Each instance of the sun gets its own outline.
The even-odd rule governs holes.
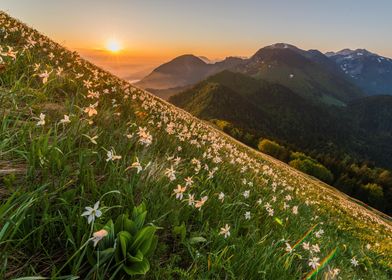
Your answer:
[[[107,41],[106,48],[109,51],[115,53],[119,52],[122,48],[120,43],[116,40],[115,39],[111,39]]]

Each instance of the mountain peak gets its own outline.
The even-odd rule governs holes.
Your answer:
[[[307,56],[307,51],[306,51],[295,46],[290,44],[284,43],[276,43],[262,48],[257,51],[251,58],[256,59],[258,59],[268,54],[268,56],[271,54],[278,57],[283,58],[287,56],[291,56],[294,54],[301,55],[296,57],[299,59],[306,59],[308,55]]]
[[[185,54],[174,58],[169,62],[181,62],[190,63],[205,64],[205,63],[201,58],[196,56],[192,54]]]
[[[293,45],[285,43],[277,43],[264,47],[267,48],[274,48],[289,49],[287,48],[292,49],[296,49],[298,50],[299,48]]]
[[[346,48],[341,50],[335,53],[338,55],[350,55],[356,51],[348,48]]]
[[[232,68],[244,61],[240,58],[232,57],[228,57],[221,61],[217,62],[213,62],[205,57],[199,57],[192,54],[186,54],[177,57],[168,62],[163,64],[156,68],[147,76],[137,83],[136,85],[151,90],[167,90],[165,93],[165,98],[171,94],[175,93],[182,90],[186,87],[194,84],[204,79],[209,76],[226,69]]]
[[[343,49],[337,52],[333,52],[333,51],[324,53],[326,56],[330,57],[338,55],[343,56],[360,56],[377,55],[365,49],[357,49],[353,50],[348,48],[345,49]]]
[[[203,61],[203,60],[196,56],[191,54],[186,54],[177,57],[166,63],[165,63],[153,70],[153,72],[160,72],[165,73],[174,71],[178,71],[182,72],[182,71],[190,68],[191,67],[203,67],[207,65],[207,63]]]

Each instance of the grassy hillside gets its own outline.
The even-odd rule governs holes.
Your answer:
[[[392,272],[392,224],[373,209],[366,209],[335,190],[237,142],[188,114],[98,68],[4,13],[0,13],[0,119],[0,278],[9,279],[25,276],[37,276],[29,279],[123,279],[134,273],[145,273],[144,279],[310,279],[390,279]],[[133,211],[132,221],[119,216]],[[156,249],[152,245],[157,235]],[[143,201],[145,206],[135,208]]]

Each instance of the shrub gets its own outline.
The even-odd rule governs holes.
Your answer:
[[[319,163],[313,160],[307,159],[296,159],[289,162],[289,165],[305,173],[313,176],[327,183],[332,183],[334,178],[332,173],[326,167]]]
[[[316,160],[305,154],[301,152],[292,152],[290,155],[290,159],[293,160],[300,159],[298,160],[303,160],[307,159],[315,163],[319,163]]]
[[[258,145],[258,149],[262,152],[283,161],[287,161],[289,153],[289,151],[283,146],[282,146],[275,142],[267,139],[264,139],[260,141]]]
[[[381,209],[385,208],[384,207],[384,195],[382,187],[374,183],[369,183],[365,185],[360,186],[359,195],[364,201],[368,201],[370,205],[375,206]]]
[[[378,176],[377,180],[381,185],[388,186],[392,186],[392,175],[390,171],[388,170],[382,170]]]

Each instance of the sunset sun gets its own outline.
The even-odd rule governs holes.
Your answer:
[[[106,49],[111,52],[113,53],[117,53],[118,52],[122,49],[121,45],[118,41],[114,39],[110,39],[107,43],[106,45]]]

